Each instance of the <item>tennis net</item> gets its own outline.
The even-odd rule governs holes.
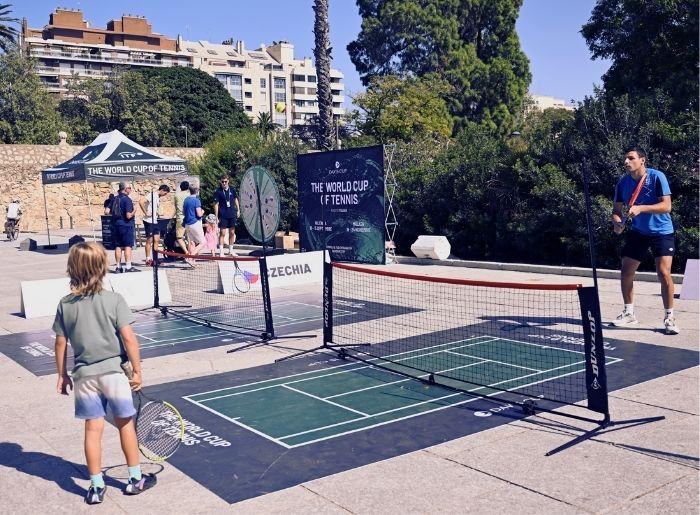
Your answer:
[[[165,314],[170,313],[197,322],[240,333],[268,339],[274,334],[266,267],[264,259],[255,257],[237,257],[191,256],[161,250],[156,252],[156,265],[154,269],[154,307],[159,308]],[[161,299],[163,288],[159,288],[159,270],[166,274],[170,300]]]
[[[495,398],[526,405],[535,401],[551,401],[562,404],[575,404],[587,399],[587,409],[608,415],[605,362],[597,292],[593,288],[575,284],[518,284],[430,277],[338,263],[326,263],[324,269],[324,343],[341,353],[402,375],[406,375],[479,396]],[[396,316],[396,305],[408,308]]]

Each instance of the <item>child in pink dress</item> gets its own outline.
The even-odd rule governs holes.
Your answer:
[[[205,230],[205,249],[210,250],[212,256],[215,258],[218,241],[218,236],[217,219],[214,214],[209,214],[205,219],[204,232]]]

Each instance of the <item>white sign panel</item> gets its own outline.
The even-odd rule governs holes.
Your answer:
[[[267,257],[267,264],[270,288],[283,287],[321,282],[323,275],[323,255],[322,251],[278,255]],[[236,272],[240,277],[242,273],[250,285],[250,290],[261,287],[259,264],[255,261],[238,261],[239,272],[237,272],[235,262],[231,260],[218,260],[220,284],[218,290],[226,294],[238,294],[246,288],[235,288]]]
[[[269,279],[271,288],[278,287],[282,287],[322,282],[323,272],[323,251],[316,251],[314,252],[309,252],[290,254],[285,254],[268,257],[267,262]]]
[[[700,260],[694,259],[687,259],[680,297],[681,299],[690,300],[699,300],[700,298],[699,290],[700,278]]]

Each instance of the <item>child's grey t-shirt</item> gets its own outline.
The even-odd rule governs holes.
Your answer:
[[[101,292],[88,296],[78,296],[70,294],[62,298],[58,305],[53,330],[57,335],[64,336],[69,340],[73,349],[75,365],[72,371],[73,378],[77,378],[109,372],[120,372],[122,357],[125,353],[118,333],[120,329],[133,322],[134,318],[124,298],[119,293],[103,290]]]

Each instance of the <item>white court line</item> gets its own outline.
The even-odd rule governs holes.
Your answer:
[[[149,340],[153,342],[158,341],[154,339],[144,335],[145,334],[142,334],[136,333],[137,338],[143,338]]]
[[[267,434],[238,421],[240,417],[232,418],[225,415],[221,412],[194,401],[193,401],[186,396],[183,399],[192,403],[204,409],[217,416],[235,424],[258,435],[283,447],[288,449],[292,448],[289,445]]]
[[[440,374],[451,371],[466,368],[488,362],[485,360],[466,365],[459,366],[437,371],[432,373],[427,373],[419,375],[414,378],[412,377],[390,382],[350,391],[326,397],[323,399],[328,399],[335,398],[352,394],[382,387],[415,380],[415,378],[421,378],[428,377],[432,374]],[[394,375],[402,375],[397,373],[391,372],[381,368],[370,367],[384,372],[388,372]]]
[[[468,354],[463,354],[450,351],[452,350],[447,350],[443,352],[457,355],[475,358],[483,359],[487,361],[497,363],[508,366],[516,368],[521,368],[527,370],[538,372],[541,372],[545,370],[538,369],[517,365],[510,363],[483,357],[479,356],[475,356]],[[457,347],[460,348],[462,347]]]
[[[320,401],[340,408],[344,410],[350,411],[360,415],[364,417],[370,417],[371,415],[337,403],[328,400],[317,396],[307,392],[293,388],[285,384],[279,385],[281,387],[297,393],[310,397]]]
[[[326,374],[323,371],[333,370],[341,368],[355,367],[348,371],[359,369],[369,368],[372,365],[360,365],[356,362],[333,366],[320,370],[316,370],[294,374],[280,378],[269,379],[245,384],[232,387],[228,387],[189,395],[188,397],[204,395],[226,391],[231,391],[255,385],[276,382],[275,385],[284,383],[284,379],[309,375],[310,374],[322,374],[309,378],[324,377],[347,372],[345,370]],[[436,345],[424,348],[427,349],[468,341],[478,338],[483,338],[483,335],[474,337]],[[382,361],[389,357],[399,356],[404,354],[418,352],[415,350],[387,355],[384,359],[374,358],[367,361]],[[292,381],[285,384],[292,384],[299,381]],[[199,400],[205,401],[208,399],[200,399]]]
[[[151,345],[145,344],[140,347],[143,349],[150,349],[159,347],[164,346],[171,346],[183,343],[188,343],[206,339],[215,336],[220,336],[225,335],[230,333],[223,331],[211,335],[203,336],[198,338],[194,338],[180,339],[180,341],[174,340],[166,340],[166,341]],[[248,341],[244,340],[241,342]],[[236,341],[232,343],[237,343]]]
[[[420,412],[402,417],[340,433],[290,446],[294,448],[364,430],[388,424],[441,410],[482,399],[484,397],[490,397],[504,393],[503,391],[498,391],[491,394],[477,397],[456,403],[438,407],[434,409]],[[485,386],[476,387],[465,392],[459,392],[426,401],[384,411],[371,415],[375,417],[415,407],[424,404],[457,396],[467,395],[470,392],[491,388],[499,384],[510,381],[516,381],[536,374],[530,374],[518,377]],[[288,439],[293,437],[324,430],[362,420],[363,419],[354,419],[354,420],[337,423],[294,434],[282,436],[280,440]],[[528,387],[533,385],[579,373],[584,370],[582,369],[552,377],[550,377],[508,389],[504,392],[509,392]]]
[[[200,324],[193,324],[195,325],[184,328],[180,327],[171,329],[156,330],[143,333],[139,333],[141,334],[158,335],[166,332],[183,331],[195,330],[196,329],[210,330],[212,329]]]

